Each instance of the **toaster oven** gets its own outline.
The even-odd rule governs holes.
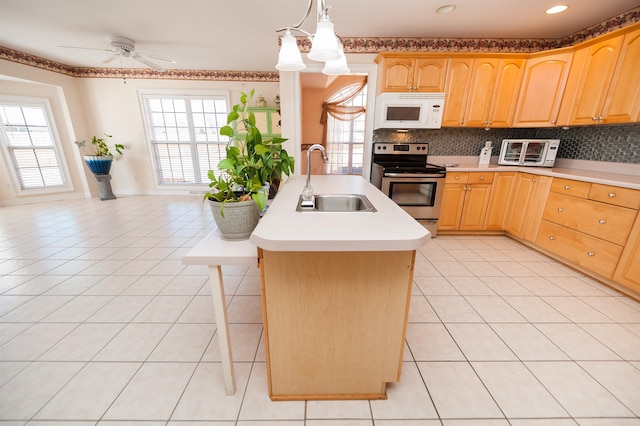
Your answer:
[[[540,140],[542,139],[504,139],[502,143],[498,164],[505,165],[531,166],[544,167],[553,167],[554,165],[560,141],[556,139]]]

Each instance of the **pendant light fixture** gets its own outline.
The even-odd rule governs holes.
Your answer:
[[[301,21],[295,25],[279,29],[275,32],[286,31],[281,40],[281,48],[279,54],[279,58],[276,68],[282,71],[299,71],[306,68],[294,37],[291,31],[297,31],[303,33],[310,39],[312,44],[307,57],[312,60],[326,62],[323,73],[333,75],[350,73],[343,48],[342,41],[334,32],[334,25],[328,15],[329,7],[325,5],[325,0],[309,0],[307,11]],[[316,34],[311,34],[299,28],[310,15],[314,1],[318,2],[316,8],[317,25]]]

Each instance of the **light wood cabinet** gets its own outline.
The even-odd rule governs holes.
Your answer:
[[[640,296],[640,216],[639,214],[630,233],[628,241],[621,255],[613,277],[614,281],[623,285],[628,288],[637,295]]]
[[[518,174],[517,172],[501,172],[495,173],[492,185],[490,198],[483,229],[489,231],[499,231],[504,230],[507,222],[509,209],[511,202]]]
[[[471,81],[474,58],[461,57],[459,58],[452,58],[449,62],[446,76],[445,93],[445,97],[442,121],[442,127],[460,127],[464,125],[465,121],[465,114],[467,98]]]
[[[591,185],[588,198],[594,200],[638,210],[640,207],[640,191],[632,189],[594,183]]]
[[[379,80],[378,89],[378,93],[383,92],[443,92],[444,90],[446,72],[449,59],[443,56],[437,57],[413,57],[389,55],[381,55],[376,59],[378,62],[378,76]]]
[[[527,61],[524,73],[523,81],[519,95],[513,125],[515,127],[552,127],[556,125],[562,99],[572,60],[573,52],[569,50],[562,50],[551,54],[545,53],[533,55]]]
[[[640,28],[626,34],[617,32],[618,36],[605,36],[603,40],[584,44],[576,50],[562,104],[559,120],[561,124],[582,125],[625,123],[636,121],[640,107],[640,51]]]
[[[472,127],[511,127],[513,120],[519,91],[523,77],[525,60],[520,58],[499,59],[495,58],[477,58],[475,62],[465,116],[465,126]]]
[[[510,210],[508,224],[506,228],[507,233],[515,237],[533,242],[536,238],[546,199],[552,182],[552,178],[547,176],[543,176],[526,173],[520,173],[517,178],[516,182]]]
[[[444,187],[443,204],[438,229],[443,231],[452,230],[464,230],[473,231],[482,230],[489,202],[494,174],[493,172],[455,172],[447,174]]]

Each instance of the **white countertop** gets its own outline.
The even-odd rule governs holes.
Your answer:
[[[640,175],[620,174],[600,171],[555,167],[551,168],[537,167],[511,166],[505,166],[494,164],[484,165],[474,164],[460,164],[455,167],[447,167],[448,172],[468,172],[488,171],[495,172],[506,171],[504,172],[513,171],[570,179],[602,184],[611,185],[640,190]]]
[[[378,211],[374,212],[296,212],[298,200],[306,181],[306,176],[296,176],[289,178],[281,188],[251,236],[250,241],[262,249],[273,251],[392,251],[413,250],[422,247],[430,238],[430,232],[374,186],[360,176],[332,175],[312,175],[311,184],[316,194],[364,194]]]

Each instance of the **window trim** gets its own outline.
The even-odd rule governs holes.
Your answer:
[[[145,140],[148,153],[148,159],[152,172],[152,179],[155,190],[166,192],[173,192],[177,194],[181,194],[188,190],[191,193],[204,194],[208,188],[208,182],[201,183],[167,184],[160,183],[159,178],[159,173],[154,155],[154,148],[151,139],[151,124],[145,108],[145,97],[160,97],[164,96],[169,97],[198,97],[203,98],[217,96],[221,96],[225,98],[227,111],[231,111],[231,99],[230,90],[199,90],[161,89],[138,89],[138,96],[139,106],[144,128]]]
[[[14,192],[16,196],[23,196],[42,195],[75,191],[67,163],[65,151],[58,132],[54,114],[49,98],[0,95],[0,104],[19,106],[39,106],[43,108],[48,127],[53,140],[54,150],[58,158],[60,170],[64,180],[64,185],[53,187],[27,188],[22,189],[16,168],[12,160],[10,151],[7,144],[4,128],[0,129],[0,150],[8,171]]]

